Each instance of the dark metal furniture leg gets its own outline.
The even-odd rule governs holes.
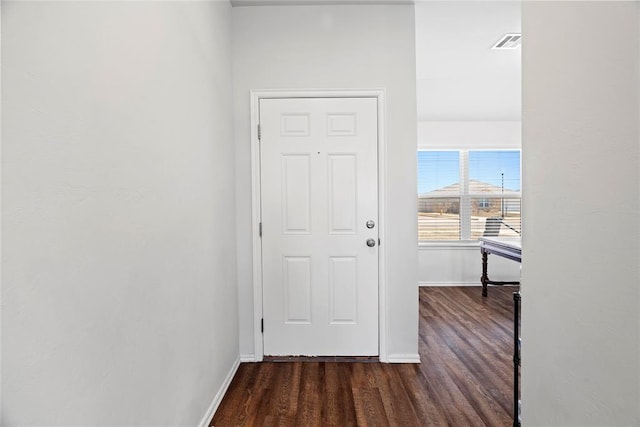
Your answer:
[[[521,361],[520,351],[519,324],[521,296],[519,292],[513,293],[514,307],[514,354],[513,358],[514,368],[514,418],[513,427],[519,427],[521,426],[519,410],[519,373]]]
[[[482,255],[482,274],[481,278],[482,288],[482,295],[483,297],[487,297],[487,292],[488,276],[487,271],[488,257],[488,253],[483,250],[481,251]]]
[[[488,255],[491,253],[496,253],[501,254],[498,252],[494,252],[490,249],[481,246],[482,264],[482,274],[481,278],[482,290],[482,296],[487,298],[488,292],[488,285],[517,285],[521,284],[517,281],[494,281],[489,279],[488,274]],[[518,259],[507,257],[511,259],[518,260]]]

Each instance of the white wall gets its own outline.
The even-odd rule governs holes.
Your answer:
[[[481,285],[480,279],[482,272],[481,254],[478,244],[427,244],[418,246],[418,274],[420,286],[438,286]],[[491,280],[504,281],[511,281],[520,279],[520,264],[516,262],[494,255],[489,255],[488,262],[488,273]]]
[[[524,194],[522,289],[522,378],[523,424],[529,426],[628,426],[640,424],[640,225],[640,167],[638,122],[639,80],[639,5],[635,2],[523,2],[523,176]]]
[[[416,134],[414,23],[414,11],[411,5],[387,6],[306,6],[234,7],[234,102],[236,145],[236,180],[238,223],[238,269],[240,312],[240,352],[249,359],[254,353],[251,239],[250,118],[249,91],[253,89],[350,88],[386,88],[387,175],[385,179],[387,194],[386,247],[388,258],[387,279],[388,289],[388,350],[390,356],[417,355],[417,253],[415,146]]]
[[[418,126],[418,149],[521,149],[521,121],[419,121]]]
[[[2,246],[2,425],[196,425],[201,421],[238,357],[235,227],[234,151],[231,121],[231,7],[225,2],[2,2]]]

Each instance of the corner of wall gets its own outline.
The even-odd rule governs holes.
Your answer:
[[[198,425],[200,427],[208,427],[216,411],[223,399],[225,394],[229,387],[239,367],[241,362],[240,356],[232,365],[219,389],[201,420]]]

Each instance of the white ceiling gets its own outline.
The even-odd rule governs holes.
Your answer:
[[[519,121],[521,116],[521,48],[513,50],[491,50],[492,46],[506,33],[521,33],[520,1],[425,1],[416,3],[416,57],[418,120],[426,121]]]
[[[363,5],[406,4],[414,4],[414,0],[230,0],[232,5],[241,7],[246,6],[267,6],[290,5],[296,6],[297,5]]]

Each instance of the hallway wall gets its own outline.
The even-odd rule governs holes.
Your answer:
[[[231,6],[225,2],[2,2],[2,425],[198,425],[238,359],[238,346],[235,229],[234,158],[231,109]]]
[[[388,259],[386,278],[388,290],[388,353],[397,358],[418,358],[417,335],[418,321],[417,290],[416,157],[416,103],[414,13],[413,5],[344,5],[340,6],[281,6],[237,7],[233,9],[234,105],[236,147],[236,170],[239,302],[240,306],[240,351],[243,356],[250,359],[254,354],[253,304],[253,295],[251,221],[250,91],[264,89],[319,89],[386,88],[386,106],[387,174],[380,185],[386,185],[386,241],[381,242],[385,246]]]
[[[523,2],[523,196],[522,331],[522,408],[523,426],[621,426],[640,425],[640,376],[640,137],[638,127],[640,91],[640,4],[632,1],[610,2]]]

